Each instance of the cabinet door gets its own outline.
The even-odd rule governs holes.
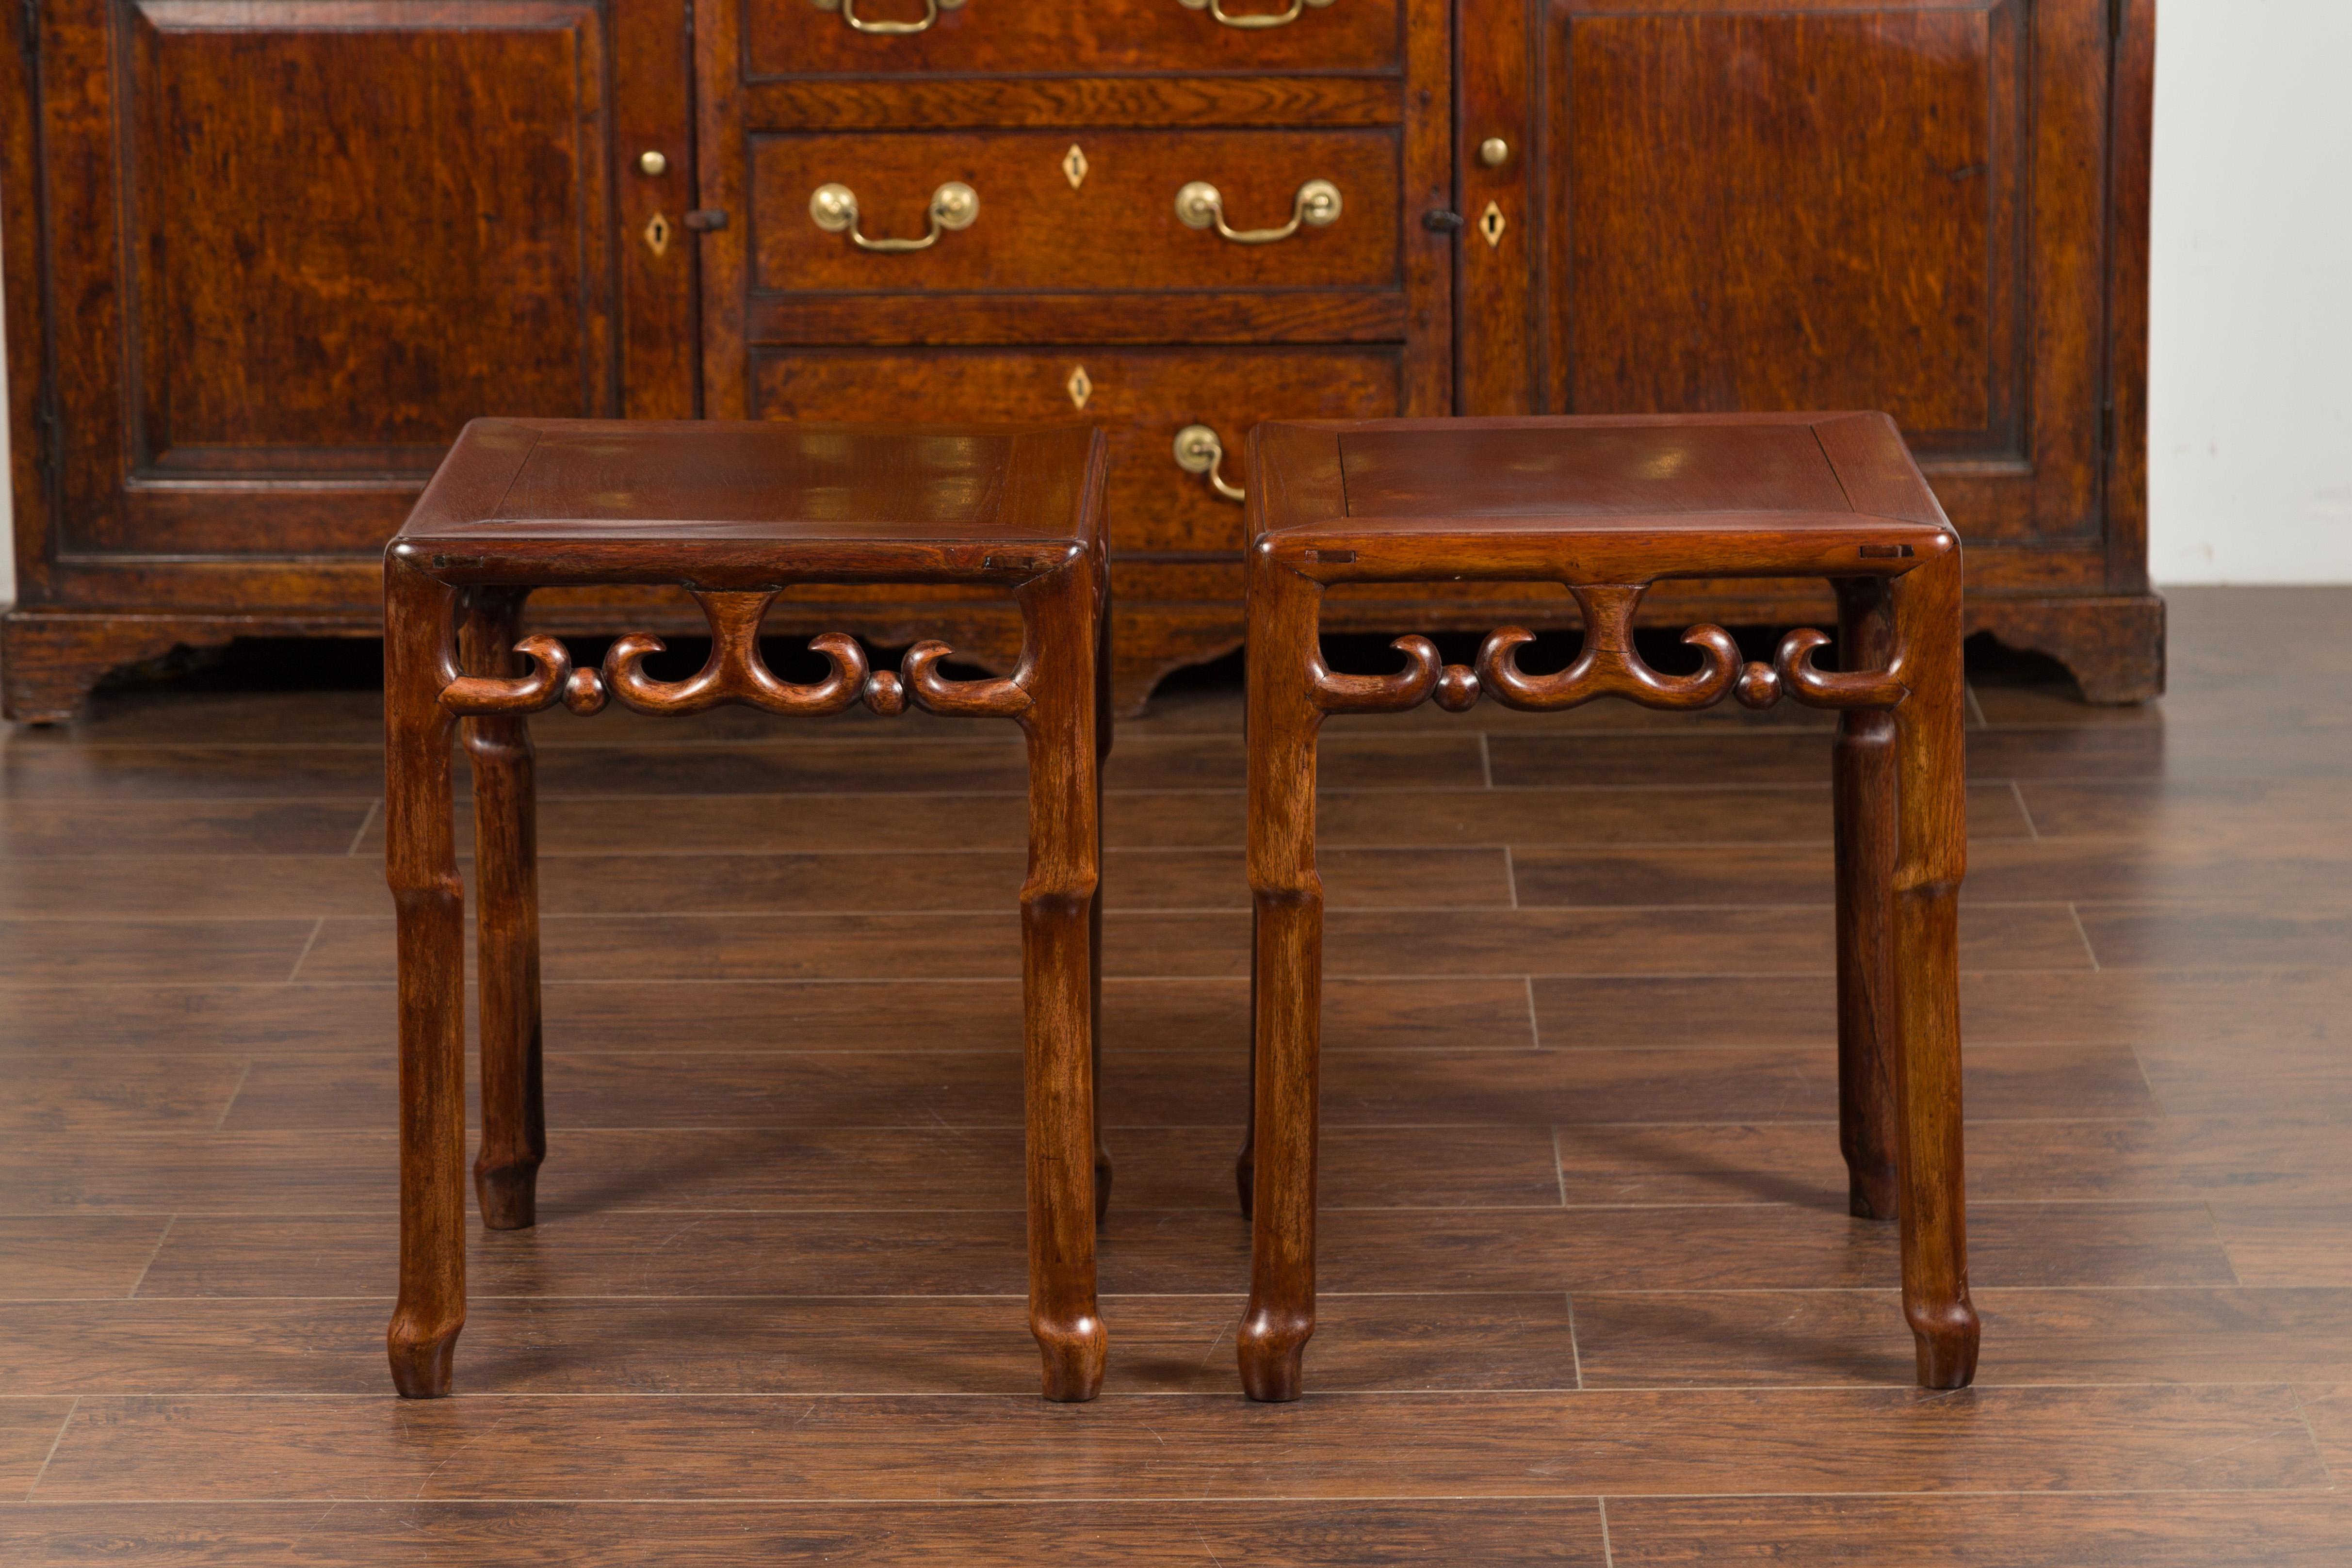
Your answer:
[[[476,414],[594,415],[619,413],[606,57],[601,8],[588,0],[476,0],[461,5],[354,0],[115,0],[46,6],[38,49],[51,348],[60,560],[362,553],[379,549],[458,427]]]
[[[1883,409],[1896,416],[1955,520],[1974,543],[2074,545],[2090,570],[2102,522],[2105,193],[2108,48],[2106,0],[1464,0],[1460,176],[1464,196],[1462,410],[1602,413]],[[1489,136],[1512,144],[1498,168],[1476,155]]]

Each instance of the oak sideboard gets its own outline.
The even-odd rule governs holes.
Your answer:
[[[1894,414],[1967,542],[1969,627],[2064,661],[2093,701],[2138,701],[2162,689],[2164,612],[2145,571],[2147,228],[2155,0],[28,0],[1,8],[0,212],[18,601],[0,628],[8,715],[62,718],[110,667],[243,635],[375,635],[383,548],[457,430],[475,415],[889,421],[1087,418],[1109,432],[1118,699],[1132,709],[1165,674],[1240,645],[1244,436],[1259,421],[1391,415],[1882,409]],[[981,664],[1010,664],[1019,626],[1002,606],[955,595],[800,587],[775,604],[771,632],[851,632],[885,646],[940,634]],[[1574,625],[1576,604],[1558,585],[1456,584],[1333,595],[1326,624],[1367,631]],[[1698,582],[1653,595],[1645,618],[1777,626],[1835,613],[1820,585]],[[530,614],[556,631],[702,630],[687,601],[545,593]]]

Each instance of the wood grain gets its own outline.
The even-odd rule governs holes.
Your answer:
[[[601,1189],[575,1208],[562,1203],[551,1164],[549,1208],[568,1208],[530,1234],[478,1233],[468,1239],[468,1274],[476,1295],[1017,1294],[1021,1228],[1017,1208],[813,1212],[628,1208]],[[1522,1209],[1335,1209],[1322,1223],[1321,1282],[1332,1291],[1867,1288],[1884,1283],[1895,1267],[1895,1238],[1842,1213],[1785,1207],[1559,1208],[1557,1205]],[[1985,1286],[2217,1286],[2236,1282],[2205,1205],[2183,1203],[1979,1205],[1973,1271]],[[140,1285],[140,1294],[165,1296],[334,1295],[383,1292],[390,1281],[388,1225],[373,1215],[331,1219],[190,1217],[176,1220]],[[1107,1222],[1101,1241],[1103,1288],[1113,1292],[1176,1293],[1238,1291],[1246,1267],[1246,1225],[1221,1206],[1219,1210],[1130,1211]]]
[[[1294,1410],[1237,1416],[1221,1397],[1106,1401],[1082,1422],[1043,1414],[1027,1399],[678,1397],[672,1399],[475,1397],[412,1409],[394,1424],[381,1399],[327,1396],[301,1401],[299,1424],[261,1419],[291,1406],[268,1399],[83,1396],[34,1496],[50,1502],[151,1494],[166,1483],[179,1499],[635,1498],[793,1500],[847,1496],[1210,1498],[1578,1495],[1594,1490],[1676,1493],[1999,1490],[2264,1490],[2326,1485],[2326,1472],[2288,1388],[2249,1385],[2226,1388],[1986,1390],[1955,1400],[1895,1389],[1454,1395],[1307,1401]],[[564,1438],[584,1421],[609,1434],[608,1443],[585,1448]],[[1826,1454],[1813,1435],[1832,1423],[1853,1439]]]
[[[1416,911],[1334,910],[1330,924],[1331,971],[1336,975],[1586,973],[1831,972],[1833,958],[1829,909],[1772,910],[1775,918],[1697,924],[1675,909],[1465,910],[1435,927]],[[1013,973],[1019,928],[1013,915],[982,912],[950,924],[914,915],[675,915],[654,919],[604,915],[548,917],[544,925],[546,974],[551,981],[671,977],[709,980],[853,978],[875,946],[925,949],[927,964],[940,978],[965,979]],[[1246,973],[1248,917],[1244,912],[1147,914],[1129,910],[1106,914],[1106,977],[1234,976]],[[1978,970],[2094,967],[2071,914],[2063,904],[1974,906],[1963,926],[1963,960]],[[291,977],[320,985],[376,982],[389,977],[394,935],[389,922],[328,917],[305,954],[299,940],[287,955],[302,960]]]
[[[0,1488],[5,1488],[12,1500],[31,1492],[72,1409],[72,1403],[47,1397],[0,1397]]]
[[[170,1217],[144,1216],[57,1218],[0,1218],[0,1256],[7,1265],[0,1270],[0,1291],[12,1300],[79,1299],[121,1299],[133,1293],[172,1227]]]
[[[659,1302],[488,1300],[469,1310],[466,1343],[483,1386],[509,1394],[718,1393],[1024,1396],[1034,1379],[1034,1351],[1021,1330],[1016,1300],[736,1298]],[[0,1364],[22,1394],[376,1394],[381,1301],[156,1301],[91,1306],[43,1303],[13,1307],[0,1328]],[[1574,1388],[1578,1373],[1567,1297],[1548,1295],[1344,1296],[1333,1298],[1331,1388],[1356,1392]],[[1105,1394],[1223,1396],[1230,1379],[1224,1355],[1242,1306],[1240,1296],[1107,1297],[1121,1333]]]
[[[1609,1508],[1612,1562],[1622,1568],[1801,1561],[1832,1568],[2198,1568],[2226,1562],[2235,1568],[2311,1568],[2340,1559],[2352,1543],[2352,1512],[2339,1494],[2191,1494],[2094,1497],[2011,1495],[1973,1498],[1612,1500]]]
[[[420,1568],[458,1561],[490,1561],[550,1568],[620,1568],[655,1555],[687,1568],[730,1568],[749,1555],[908,1565],[954,1561],[990,1565],[1030,1564],[1049,1557],[1076,1568],[1108,1568],[1175,1549],[1203,1563],[1259,1563],[1274,1568],[1381,1568],[1458,1552],[1553,1568],[1595,1568],[1607,1561],[1594,1500],[1438,1500],[1350,1499],[1269,1502],[855,1502],[669,1505],[451,1502],[283,1504],[37,1504],[0,1512],[0,1542],[27,1563],[47,1568],[121,1552],[127,1519],[137,1532],[137,1568],[186,1568],[297,1552],[318,1568]]]
[[[2347,1359],[2336,1333],[2350,1302],[2341,1290],[2227,1288],[2155,1291],[1986,1290],[1974,1298],[1984,1316],[1988,1346],[1979,1383],[1998,1386],[2093,1383],[2257,1383],[2336,1378]],[[1910,1348],[1887,1291],[1577,1293],[1574,1299],[1577,1346],[1586,1388],[1746,1385],[1886,1384],[1906,1369]]]

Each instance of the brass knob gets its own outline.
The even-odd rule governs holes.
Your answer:
[[[1478,159],[1487,168],[1499,168],[1508,161],[1511,155],[1510,144],[1504,139],[1499,137],[1490,137],[1482,141],[1478,149]]]
[[[668,167],[668,161],[664,153],[656,150],[649,150],[641,153],[636,162],[642,173],[650,177],[657,177],[665,174]]]

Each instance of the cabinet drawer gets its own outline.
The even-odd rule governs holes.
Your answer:
[[[1248,430],[1267,419],[1387,417],[1401,410],[1402,350],[1391,348],[883,350],[752,351],[750,405],[754,416],[777,419],[874,421],[1086,419],[1107,429],[1112,465],[1108,507],[1116,551],[1239,551],[1244,507],[1214,493],[1207,475],[1186,472],[1174,459],[1177,433],[1195,423],[1211,427],[1225,447],[1221,474],[1234,486],[1246,485],[1243,447]]]
[[[847,16],[839,3],[823,8],[814,0],[749,0],[744,23],[746,79],[752,82],[820,75],[1121,73],[1367,71],[1395,68],[1401,56],[1399,0],[1333,0],[1302,5],[1295,20],[1277,26],[1234,27],[1180,0],[972,0],[940,9],[929,26],[915,34],[861,33],[850,22],[908,24],[927,19],[927,0],[856,0]],[[1290,0],[1219,0],[1233,19],[1282,15],[1290,9]]]
[[[797,291],[1218,289],[1399,287],[1399,135],[1389,128],[1335,131],[1091,131],[754,135],[751,142],[751,292]],[[1175,198],[1190,182],[1215,186],[1230,227],[1260,231],[1290,222],[1301,187],[1318,179],[1338,187],[1338,216],[1269,244],[1240,244],[1181,221]],[[954,181],[977,195],[968,226],[940,230],[927,249],[885,253],[861,248],[855,240],[919,240],[931,231],[934,192]],[[814,193],[832,184],[855,196],[855,229],[828,233],[810,209]]]

